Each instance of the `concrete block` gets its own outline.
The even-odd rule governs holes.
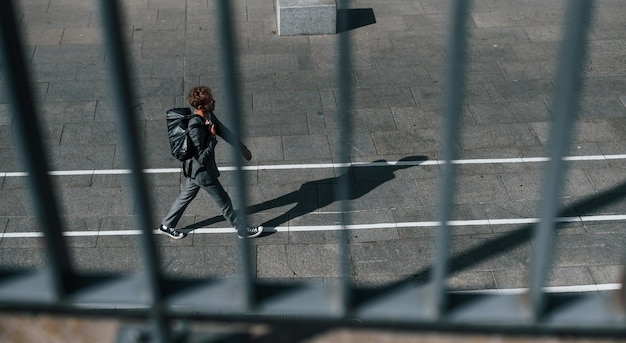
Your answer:
[[[336,18],[337,14],[336,5],[336,0],[276,0],[276,12],[278,35],[304,35],[327,34],[332,34],[336,33]]]

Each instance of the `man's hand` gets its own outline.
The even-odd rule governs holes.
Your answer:
[[[216,125],[212,123],[208,120],[206,120],[205,122],[205,126],[206,124],[208,130],[211,135],[216,136],[217,134],[217,130]]]
[[[250,161],[252,159],[252,155],[248,148],[243,147],[245,148],[242,151],[242,155],[246,161]]]

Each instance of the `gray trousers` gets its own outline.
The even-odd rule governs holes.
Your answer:
[[[240,227],[239,221],[235,212],[230,198],[219,181],[216,178],[215,182],[207,186],[202,186],[197,184],[190,178],[186,178],[186,182],[180,194],[173,204],[169,212],[163,220],[162,224],[170,228],[175,228],[188,205],[197,195],[201,188],[205,190],[214,200],[221,210],[224,217],[229,223],[233,227],[238,230],[245,229],[245,228]]]

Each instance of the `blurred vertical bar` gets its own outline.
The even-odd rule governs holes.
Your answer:
[[[576,121],[580,93],[582,86],[582,75],[586,51],[587,32],[591,17],[592,7],[592,0],[570,0],[566,16],[567,25],[559,60],[558,84],[555,96],[554,117],[551,127],[547,150],[549,159],[544,176],[542,199],[539,205],[540,222],[535,229],[533,245],[534,250],[530,280],[530,296],[532,309],[536,319],[542,316],[545,306],[545,296],[542,289],[546,284],[554,249],[555,225],[559,210],[567,166],[563,158],[568,154],[570,147],[572,130]]]
[[[12,1],[0,1],[0,21],[2,45],[3,71],[7,79],[6,88],[12,111],[14,115],[17,131],[15,143],[20,157],[29,175],[28,181],[37,217],[45,235],[44,241],[48,265],[51,272],[54,290],[57,300],[64,298],[70,290],[74,275],[66,243],[63,236],[63,224],[60,210],[49,174],[49,165],[42,137],[40,124],[35,106],[36,101],[34,97],[35,92],[30,85],[30,77],[23,50],[20,32],[17,25],[15,7]]]
[[[101,0],[100,5],[105,42],[108,53],[109,73],[111,77],[111,87],[116,106],[118,116],[120,141],[128,164],[131,170],[130,179],[134,197],[137,203],[137,223],[142,232],[141,239],[145,273],[150,302],[150,313],[154,326],[155,340],[161,342],[168,342],[171,334],[165,317],[164,292],[163,278],[160,271],[160,260],[156,246],[153,231],[155,227],[151,215],[151,203],[144,174],[143,151],[135,113],[131,102],[135,99],[130,77],[131,71],[128,63],[125,42],[122,35],[123,22],[120,12],[118,0]]]
[[[226,110],[228,122],[234,136],[231,141],[236,142],[240,140],[241,134],[241,115],[239,87],[239,77],[236,63],[238,59],[236,48],[233,13],[230,0],[218,0],[218,13],[219,23],[218,30],[220,41],[220,57],[226,97]],[[241,239],[239,246],[241,255],[240,266],[244,290],[243,299],[246,309],[250,310],[255,306],[256,298],[254,283],[254,272],[248,239]],[[236,168],[235,174],[236,196],[236,202],[241,207],[237,210],[242,226],[249,227],[247,208],[247,192],[243,170],[243,160],[238,146],[232,146],[232,160]]]
[[[436,314],[440,315],[447,305],[446,286],[446,279],[448,272],[449,244],[451,228],[449,222],[453,215],[455,188],[456,167],[452,162],[458,158],[459,142],[458,140],[463,110],[466,48],[466,22],[471,2],[467,0],[449,0],[450,28],[448,44],[448,55],[446,81],[442,105],[444,117],[444,123],[440,142],[443,160],[438,215],[440,226],[436,233],[435,262],[431,283],[433,288],[432,306]]]
[[[352,299],[351,291],[351,268],[347,226],[351,224],[350,183],[351,176],[349,167],[350,150],[352,138],[351,112],[353,103],[351,41],[349,32],[337,33],[337,43],[338,59],[336,65],[336,71],[338,90],[338,103],[337,116],[339,124],[339,130],[337,139],[338,159],[340,166],[338,170],[339,175],[336,187],[336,193],[340,208],[340,223],[343,228],[338,234],[340,247],[339,264],[340,281],[336,295],[336,301],[340,313],[345,314],[350,311]],[[337,12],[337,16],[344,16],[344,18],[337,18],[337,21],[347,23],[349,19],[349,11],[347,11],[348,1],[340,1],[338,8],[345,9]]]

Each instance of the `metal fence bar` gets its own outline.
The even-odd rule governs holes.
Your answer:
[[[546,305],[546,298],[542,288],[546,283],[551,263],[555,237],[555,219],[558,215],[567,167],[567,163],[563,158],[569,152],[572,130],[575,125],[580,92],[582,85],[582,72],[585,58],[587,35],[587,30],[590,23],[592,8],[592,0],[570,0],[566,18],[570,21],[566,28],[563,45],[560,56],[560,67],[558,77],[558,86],[555,96],[555,104],[554,119],[551,126],[547,151],[550,158],[544,174],[542,199],[538,211],[541,222],[536,226],[534,237],[534,250],[530,282],[530,292],[533,311],[536,318],[540,318]]]
[[[2,42],[2,58],[4,62],[3,72],[6,76],[7,80],[6,88],[15,120],[17,130],[16,143],[21,159],[29,176],[28,181],[36,213],[45,234],[44,241],[47,260],[53,283],[53,293],[57,301],[64,299],[72,287],[72,280],[75,276],[66,243],[62,233],[64,226],[61,214],[61,209],[56,198],[49,172],[49,166],[44,144],[42,138],[42,132],[35,104],[34,95],[23,49],[22,38],[17,24],[15,7],[13,1],[0,1],[0,31]]]
[[[220,59],[223,66],[221,69],[225,87],[227,120],[234,136],[231,141],[238,142],[241,136],[241,113],[238,77],[236,45],[233,14],[230,0],[219,0],[218,4],[219,32],[219,40],[221,48]],[[240,256],[240,272],[242,277],[243,297],[244,308],[248,311],[255,306],[256,298],[254,283],[255,271],[252,264],[249,239],[242,239],[239,244]],[[248,227],[247,200],[247,193],[243,170],[243,162],[239,147],[232,146],[232,160],[235,166],[236,201],[241,208],[237,210],[243,227]]]
[[[458,140],[463,110],[464,85],[466,46],[466,22],[471,4],[470,0],[450,0],[449,4],[450,8],[450,25],[451,29],[448,40],[448,57],[446,81],[443,99],[443,104],[444,123],[441,134],[441,148],[443,160],[438,209],[438,218],[440,226],[436,234],[436,245],[432,280],[433,294],[432,299],[435,313],[441,313],[447,307],[446,282],[448,271],[449,248],[451,227],[449,223],[453,215],[454,206],[456,167],[451,161],[458,159]]]
[[[120,141],[123,146],[126,160],[131,169],[130,182],[137,205],[137,223],[142,232],[141,238],[144,270],[147,283],[147,288],[151,317],[156,340],[160,342],[167,342],[170,338],[169,326],[165,318],[164,289],[163,277],[160,270],[161,264],[154,237],[153,231],[155,227],[151,214],[152,206],[144,174],[143,149],[142,149],[135,111],[133,109],[132,102],[134,98],[132,83],[130,79],[131,70],[127,60],[127,54],[121,30],[123,22],[117,0],[101,0],[100,5],[106,46],[109,52],[108,59],[111,78],[111,87],[116,104],[118,117]]]
[[[337,42],[338,57],[336,67],[336,80],[338,88],[338,101],[337,118],[339,123],[338,140],[338,160],[340,164],[348,163],[350,158],[350,152],[352,133],[351,111],[353,104],[351,40],[349,32],[338,33]],[[354,177],[349,173],[349,168],[345,166],[338,167],[339,175],[336,189],[340,207],[340,222],[343,228],[338,234],[340,246],[339,271],[341,278],[338,303],[341,307],[340,312],[344,313],[351,308],[351,267],[347,226],[351,223],[350,207],[350,178]],[[338,16],[348,16],[348,11],[338,11]],[[340,1],[339,6],[347,9],[347,1]],[[344,22],[349,21],[345,17]]]

